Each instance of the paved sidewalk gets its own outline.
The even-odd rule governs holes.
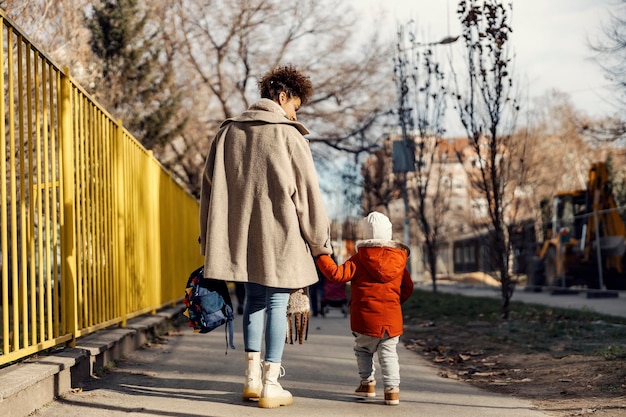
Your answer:
[[[482,391],[468,384],[439,377],[436,370],[417,354],[399,345],[402,381],[399,406],[384,406],[380,370],[376,398],[367,400],[356,398],[352,394],[358,382],[348,318],[344,318],[339,312],[332,311],[326,318],[312,318],[308,340],[302,345],[286,345],[283,361],[287,374],[280,381],[294,396],[294,405],[271,410],[257,408],[256,402],[243,402],[241,398],[244,370],[241,316],[236,317],[235,351],[229,350],[226,356],[224,335],[221,330],[201,336],[183,327],[180,335],[170,336],[167,343],[157,344],[133,352],[113,370],[101,378],[84,383],[82,391],[71,393],[32,414],[39,417],[140,416],[167,416],[171,417],[194,416],[296,416],[309,417],[324,416],[360,417],[379,416],[382,412],[389,416],[466,417],[538,417],[547,415],[538,410],[528,401]]]
[[[602,296],[605,292],[594,290],[573,290],[570,294],[557,292],[555,295],[550,291],[546,289],[540,292],[528,291],[523,287],[519,287],[514,291],[511,301],[520,301],[526,303],[531,303],[556,307],[579,309],[586,309],[590,311],[621,317],[626,317],[626,292],[622,291],[617,291],[618,297],[603,298]],[[500,288],[483,285],[451,284],[440,283],[437,288],[441,291],[459,294],[466,296],[491,297],[501,298]],[[431,290],[432,286],[424,284],[420,284],[415,287],[426,290]]]

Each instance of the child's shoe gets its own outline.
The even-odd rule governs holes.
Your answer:
[[[384,389],[385,403],[387,405],[399,405],[399,388],[397,387],[390,387]]]
[[[362,397],[375,397],[375,381],[362,380],[359,387],[355,390],[355,395]]]

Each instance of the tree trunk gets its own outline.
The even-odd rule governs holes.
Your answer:
[[[432,245],[427,245],[428,258],[429,268],[430,266],[431,277],[433,292],[434,299],[437,299],[437,294],[438,296],[437,289],[436,277],[437,265],[437,252]]]

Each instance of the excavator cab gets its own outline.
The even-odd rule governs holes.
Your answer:
[[[565,287],[580,285],[590,288],[599,289],[605,286],[609,289],[626,289],[626,275],[624,271],[624,260],[626,228],[616,206],[610,183],[608,169],[605,163],[592,164],[586,189],[557,193],[552,202],[552,219],[544,233],[545,237],[538,254],[539,261],[543,263],[542,268],[534,268],[544,274],[533,278],[534,285],[545,285],[555,287]]]

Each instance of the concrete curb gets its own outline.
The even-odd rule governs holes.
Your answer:
[[[77,340],[76,347],[63,349],[48,355],[34,357],[0,370],[0,408],[4,417],[21,417],[26,416],[58,397],[69,392],[74,388],[80,387],[82,382],[104,369],[107,364],[121,358],[144,345],[150,338],[163,333],[172,319],[182,311],[184,306],[162,309],[156,315],[142,316],[129,320],[125,328],[114,327],[100,331]]]

